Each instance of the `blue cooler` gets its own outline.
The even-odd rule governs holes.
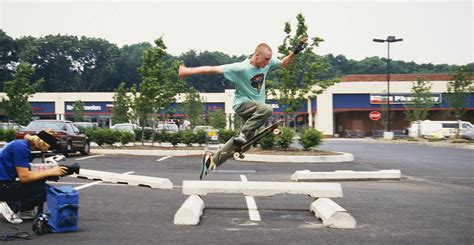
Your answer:
[[[76,231],[78,222],[79,195],[78,191],[69,186],[63,186],[59,187],[49,186],[47,193],[47,201],[48,223],[49,226],[53,232],[63,232]]]

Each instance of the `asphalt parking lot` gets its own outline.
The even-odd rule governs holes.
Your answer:
[[[472,168],[473,150],[394,144],[367,144],[355,141],[332,141],[324,144],[321,149],[349,152],[355,155],[355,161],[351,163],[265,163],[229,161],[218,171],[207,176],[206,180],[224,180],[241,181],[243,175],[250,181],[290,181],[290,177],[295,171],[307,169],[313,171],[401,169],[403,178],[399,181],[361,181],[341,182],[344,196],[333,200],[348,211],[357,221],[357,229],[331,229],[322,225],[309,210],[312,198],[302,195],[279,195],[272,197],[254,197],[262,220],[251,221],[244,196],[239,194],[211,194],[202,197],[206,206],[200,224],[196,226],[178,226],[173,224],[173,216],[187,197],[181,193],[182,180],[198,180],[200,157],[172,157],[159,161],[160,157],[105,155],[79,160],[83,169],[87,169],[168,178],[175,184],[173,190],[164,190],[118,184],[102,183],[90,186],[80,190],[79,228],[78,232],[50,234],[42,236],[34,236],[32,241],[16,240],[20,243],[49,244],[55,243],[68,244],[239,244],[468,244],[474,243],[473,187]],[[66,177],[53,184],[79,186],[93,182],[89,180]],[[12,231],[4,220],[0,220],[0,234]],[[16,226],[25,231],[31,232],[31,221]],[[67,158],[67,163],[71,163],[81,157]]]

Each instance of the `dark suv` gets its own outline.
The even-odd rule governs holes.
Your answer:
[[[36,120],[31,122],[25,129],[19,130],[16,134],[16,139],[23,139],[26,134],[35,135],[40,131],[44,129],[49,128],[54,130],[61,140],[59,143],[59,149],[55,151],[67,154],[79,151],[83,155],[88,155],[90,151],[90,142],[87,136],[75,126],[73,122],[69,121],[55,120]]]

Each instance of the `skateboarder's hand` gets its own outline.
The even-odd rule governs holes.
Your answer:
[[[303,50],[304,50],[307,45],[308,36],[304,36],[299,39],[299,43],[298,44],[293,51],[294,54],[298,54],[299,53]]]
[[[178,75],[180,79],[183,79],[187,77],[188,76],[187,71],[187,69],[189,68],[185,67],[182,63],[179,67],[178,71]]]

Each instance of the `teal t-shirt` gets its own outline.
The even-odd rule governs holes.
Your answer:
[[[247,59],[241,62],[223,65],[222,66],[224,77],[233,82],[236,90],[233,105],[233,109],[236,110],[242,102],[251,100],[252,101],[256,101],[264,104],[266,99],[265,86],[265,80],[267,73],[272,69],[280,68],[281,61],[277,58],[273,57],[272,58],[267,66],[260,68],[256,67],[250,63],[250,59]]]

